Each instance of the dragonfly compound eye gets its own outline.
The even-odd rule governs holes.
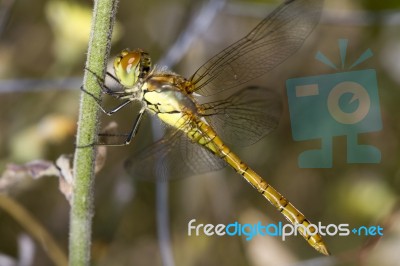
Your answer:
[[[117,77],[121,84],[126,87],[133,87],[138,80],[145,77],[149,71],[151,66],[150,59],[147,53],[143,52],[143,51],[139,49],[132,51],[126,50],[122,51],[120,55],[115,59],[114,64],[114,70]]]

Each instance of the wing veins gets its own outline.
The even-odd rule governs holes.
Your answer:
[[[285,2],[271,13],[263,20],[249,33],[243,38],[232,44],[210,59],[191,76],[190,80],[195,85],[192,92],[196,92],[204,96],[209,96],[224,90],[238,86],[247,82],[269,71],[284,61],[301,46],[302,42],[305,40],[319,20],[323,0],[294,0]],[[254,53],[246,57],[244,56],[254,51]],[[257,59],[254,65],[252,59]]]

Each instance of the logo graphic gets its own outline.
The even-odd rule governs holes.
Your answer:
[[[324,75],[290,79],[286,83],[293,140],[300,141],[321,139],[321,149],[303,151],[299,156],[298,163],[300,168],[332,168],[332,137],[337,136],[347,136],[347,163],[379,163],[381,159],[381,153],[375,146],[358,143],[358,135],[362,133],[375,132],[382,129],[377,80],[375,69],[351,71]],[[339,44],[341,59],[341,70],[345,68],[347,40],[340,39]],[[338,71],[338,67],[320,52],[317,52],[316,59]],[[372,56],[372,51],[368,48],[350,68],[350,70]]]

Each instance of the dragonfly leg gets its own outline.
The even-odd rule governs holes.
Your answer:
[[[133,101],[130,100],[127,100],[125,101],[119,105],[115,107],[109,111],[105,110],[101,105],[99,102],[97,102],[103,113],[104,113],[109,116],[110,116],[115,113],[122,109],[122,108],[126,106]]]
[[[105,110],[103,106],[101,104],[101,100],[85,89],[83,88],[85,87],[81,86],[81,91],[82,91],[94,99],[97,104],[103,113],[104,113],[109,116],[115,113],[120,110],[124,107],[128,105],[128,104],[132,102],[131,100],[127,100],[110,110],[109,111]]]
[[[109,116],[117,112],[127,105],[132,102],[131,100],[127,100],[125,101],[111,110],[107,112],[105,112],[105,114],[109,115]]]
[[[109,116],[120,110],[131,102],[131,100],[127,100],[125,101],[121,104],[109,111],[105,110],[103,106],[101,104],[101,99],[97,97],[85,89],[83,85],[80,88],[83,92],[90,96],[95,100],[102,112]],[[85,67],[85,70],[89,71],[92,74],[96,77],[97,82],[101,89],[103,94],[105,94],[113,96],[117,98],[119,98],[123,95],[124,91],[114,91],[110,90],[107,86],[104,85],[104,80],[91,70],[90,69]],[[107,74],[117,82],[119,81],[111,74],[112,73],[107,72]]]
[[[97,82],[100,87],[103,94],[105,94],[113,96],[118,98],[123,95],[126,93],[123,91],[114,91],[107,87],[104,83],[105,82],[104,79],[88,68],[86,66],[84,69],[96,77]],[[115,82],[119,84],[119,83],[118,79],[109,72],[106,72],[106,75],[110,76]]]
[[[141,109],[132,127],[131,131],[127,134],[118,134],[100,133],[99,136],[102,137],[106,137],[104,138],[111,137],[124,137],[124,141],[117,143],[118,142],[110,143],[104,143],[106,142],[98,143],[97,143],[93,145],[113,146],[125,146],[129,144],[136,135],[139,129],[144,113],[145,109],[143,109],[145,108]]]
[[[128,145],[138,132],[139,126],[143,117],[145,109],[143,108],[142,108],[139,113],[135,121],[130,133],[128,135],[127,139],[125,140],[125,144]]]
[[[97,136],[106,138],[109,137],[124,137],[124,142],[114,143],[99,142],[81,146],[77,146],[77,148],[84,148],[96,146],[125,146],[129,144],[136,135],[139,129],[139,125],[140,125],[144,114],[145,108],[141,109],[135,121],[129,134],[119,134],[101,133]]]

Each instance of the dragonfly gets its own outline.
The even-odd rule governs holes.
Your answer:
[[[114,62],[114,76],[109,73],[121,86],[121,90],[112,90],[102,85],[102,92],[121,100],[121,104],[109,111],[105,110],[97,99],[100,107],[106,114],[111,115],[133,102],[140,102],[141,108],[131,130],[120,143],[107,144],[114,145],[127,145],[132,141],[138,130],[145,113],[150,113],[167,125],[167,132],[164,137],[147,148],[138,155],[128,160],[126,164],[129,173],[147,179],[163,180],[197,174],[220,169],[228,165],[240,175],[278,210],[298,231],[312,247],[322,254],[329,255],[328,250],[320,234],[314,230],[313,224],[292,204],[231,150],[226,143],[237,143],[245,145],[254,144],[278,126],[281,108],[279,97],[273,90],[258,86],[250,86],[249,82],[273,69],[298,50],[318,23],[324,0],[290,0],[282,3],[244,37],[223,50],[203,64],[189,79],[162,67],[152,66],[149,54],[141,49],[131,50],[123,50]],[[201,103],[199,99],[217,95],[223,92],[234,88],[238,89],[231,96],[205,103]]]

